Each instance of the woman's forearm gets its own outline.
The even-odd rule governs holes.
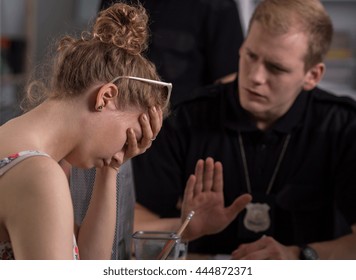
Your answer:
[[[106,167],[96,170],[96,176],[92,195],[88,209],[78,234],[78,245],[81,259],[110,259],[111,255],[115,231],[116,219],[116,185],[117,171],[110,167]]]

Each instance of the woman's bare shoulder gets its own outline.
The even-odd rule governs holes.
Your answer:
[[[67,204],[66,200],[70,199],[70,194],[68,181],[66,176],[59,164],[51,158],[43,156],[34,156],[26,159],[16,165],[6,172],[0,179],[0,192],[4,205],[9,207],[7,210],[14,208],[14,203],[33,208],[41,207],[44,205],[55,205],[58,201]]]
[[[58,163],[52,159],[47,157],[33,157],[25,160],[10,170],[0,180],[0,194],[6,196],[4,203],[0,208],[0,212],[5,216],[6,227],[11,237],[13,247],[22,258],[67,258],[70,254],[70,246],[73,230],[73,212],[70,193],[67,178]],[[56,240],[55,244],[52,240]]]

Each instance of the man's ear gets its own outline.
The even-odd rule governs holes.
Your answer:
[[[323,76],[325,71],[325,64],[323,63],[319,63],[317,64],[308,70],[305,76],[304,84],[303,85],[303,89],[307,91],[312,89],[319,83]]]
[[[96,97],[96,102],[95,106],[96,110],[101,111],[107,104],[118,96],[118,88],[112,83],[108,83],[104,85],[103,85],[99,90]]]

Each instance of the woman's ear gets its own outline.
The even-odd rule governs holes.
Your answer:
[[[98,111],[102,111],[102,110],[109,102],[114,100],[118,95],[118,90],[117,86],[112,83],[107,83],[100,88],[97,94],[96,99],[95,109]]]
[[[304,83],[303,85],[303,89],[307,91],[312,89],[319,83],[323,76],[325,71],[325,64],[323,63],[318,63],[306,72]]]

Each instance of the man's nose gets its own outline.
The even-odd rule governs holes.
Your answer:
[[[249,74],[249,78],[253,83],[258,85],[263,84],[266,82],[267,78],[267,73],[266,69],[263,64],[259,63],[255,63],[251,69],[250,73]]]

